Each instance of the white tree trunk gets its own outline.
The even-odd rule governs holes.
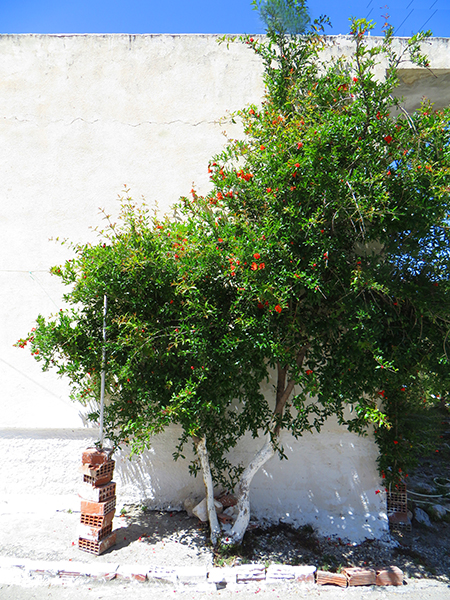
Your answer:
[[[210,526],[210,536],[211,542],[215,547],[219,534],[220,536],[221,531],[215,507],[214,496],[214,487],[209,462],[208,453],[206,445],[206,438],[202,437],[196,444],[197,455],[198,455],[200,461],[206,493],[208,519]]]
[[[228,537],[228,543],[233,543],[240,544],[242,541],[250,520],[250,500],[249,496],[251,483],[255,475],[262,466],[274,455],[275,450],[269,433],[264,446],[259,450],[242,474],[236,492],[238,500],[237,506],[238,510],[238,515],[231,531]]]

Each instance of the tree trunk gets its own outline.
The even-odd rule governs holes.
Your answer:
[[[258,452],[253,459],[245,469],[240,479],[236,493],[238,498],[238,515],[231,531],[228,537],[228,543],[240,544],[242,540],[249,523],[250,517],[250,500],[249,496],[251,483],[255,475],[262,466],[274,455],[275,451],[270,434],[268,434],[265,444]]]
[[[221,531],[216,512],[214,500],[214,487],[210,468],[205,435],[202,439],[198,438],[194,439],[198,458],[199,456],[206,493],[208,519],[210,526],[210,535],[211,543],[215,546]]]
[[[279,419],[282,418],[286,404],[295,386],[295,379],[291,376],[286,383],[289,370],[287,366],[277,363],[277,385],[275,409],[273,414],[274,418],[274,424],[272,428],[272,432],[268,434],[264,446],[260,449],[244,471],[240,479],[236,492],[238,500],[237,506],[238,510],[238,515],[228,538],[229,543],[233,543],[240,544],[250,521],[250,488],[253,478],[261,467],[275,454],[275,447],[274,440],[278,440],[281,428]],[[296,358],[296,362],[297,368],[301,368],[303,364],[309,345],[304,345],[299,351]]]

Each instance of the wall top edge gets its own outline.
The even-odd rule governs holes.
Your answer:
[[[93,445],[99,436],[99,430],[92,428],[0,428],[0,440],[5,439],[32,439],[36,440],[47,439],[87,439],[91,440]]]
[[[0,33],[0,38],[23,38],[27,37],[46,38],[65,38],[69,37],[82,38],[92,37],[95,38],[162,38],[166,37],[195,38],[220,38],[225,36],[236,37],[248,34],[240,33],[227,34],[209,33],[145,33],[143,34],[123,33],[50,33],[46,34],[42,33]],[[351,36],[347,34],[337,34],[335,35],[324,35],[325,39],[333,40],[337,39],[346,40],[352,40]],[[450,37],[430,37],[422,43],[432,43],[436,41],[450,41]],[[410,39],[410,36],[394,36],[393,39],[404,40]],[[366,39],[380,40],[384,39],[383,36],[370,36]],[[250,34],[255,38],[264,38],[266,34]]]

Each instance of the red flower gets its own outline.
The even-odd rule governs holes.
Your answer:
[[[356,82],[354,83],[358,82],[358,78],[357,77],[353,77],[353,82]]]
[[[397,445],[398,443],[398,441],[396,440],[394,440],[394,445]]]
[[[297,148],[300,149],[303,147],[303,143],[301,142],[300,142],[297,144]]]
[[[222,243],[223,241],[222,237],[221,239],[220,237],[218,240],[218,243]]]
[[[262,310],[264,307],[264,305],[260,302],[258,302],[258,306],[257,304],[258,309]]]
[[[265,268],[265,263],[261,263],[259,266],[259,268],[260,270]]]
[[[306,370],[306,374],[308,375],[312,375],[313,373],[313,371],[311,370]]]
[[[257,252],[256,253],[255,252],[253,256],[257,261],[260,257],[260,254]]]
[[[259,268],[258,267],[257,263],[253,262],[252,262],[251,266],[251,270],[254,271],[255,271]]]
[[[393,138],[389,135],[388,135],[383,138],[386,143],[388,144],[392,142]]]
[[[381,493],[381,489],[380,491],[379,489],[375,491],[375,493],[376,495],[380,493]]]
[[[280,305],[277,304],[275,307],[275,311],[279,313],[281,313],[282,309]]]

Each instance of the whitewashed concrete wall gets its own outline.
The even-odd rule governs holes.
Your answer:
[[[78,466],[82,450],[96,440],[97,432],[86,427],[80,407],[69,402],[67,386],[52,373],[42,373],[27,351],[11,347],[14,342],[30,330],[38,313],[47,315],[61,308],[63,288],[48,273],[48,268],[71,255],[67,247],[48,240],[53,236],[82,242],[96,239],[89,227],[101,224],[100,207],[113,215],[118,212],[118,197],[126,183],[132,196],[166,210],[195,184],[202,194],[208,190],[207,162],[224,144],[223,130],[234,137],[241,132],[222,119],[230,112],[262,98],[262,67],[253,53],[243,45],[218,46],[215,36],[88,35],[80,36],[0,35],[0,159],[2,182],[0,189],[0,450],[2,458],[0,486],[0,511],[77,507]],[[256,476],[252,489],[253,509],[259,517],[311,523],[324,533],[357,538],[378,536],[387,528],[382,496],[374,494],[379,484],[375,466],[377,450],[371,438],[357,438],[331,423],[323,433],[298,440],[284,439],[289,462],[275,458]],[[172,463],[172,453],[176,430],[155,439],[154,448],[139,460],[130,462],[123,453],[116,456],[118,492],[120,502],[145,501],[152,506],[180,507],[185,496],[202,493],[202,482],[189,477],[186,462]],[[405,71],[402,92],[408,95],[410,106],[416,105],[424,91],[432,91],[441,105],[446,104],[449,54],[448,40],[435,40],[429,49],[436,75],[421,71]],[[330,38],[330,54],[352,52],[348,38]],[[248,461],[254,446],[247,441],[236,454],[236,460]]]

